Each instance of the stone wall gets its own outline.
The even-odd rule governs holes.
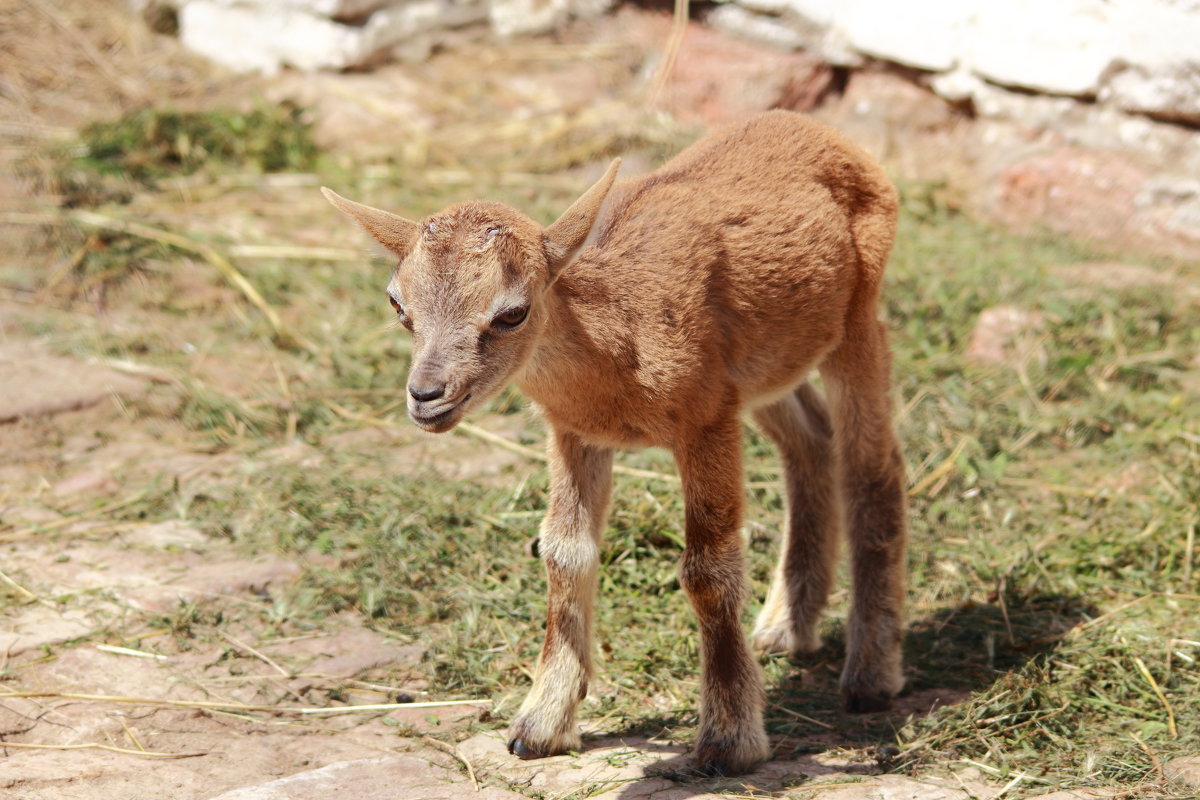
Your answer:
[[[891,62],[923,73],[931,89],[951,103],[970,102],[985,117],[1004,101],[1000,88],[1079,100],[1124,112],[1200,126],[1200,0],[911,0],[899,5],[882,0],[726,0],[704,17],[710,25],[778,47],[808,50],[833,65],[859,67],[873,61]],[[574,18],[599,16],[615,5],[616,0],[133,0],[153,8],[170,7],[177,12],[181,39],[189,48],[238,71],[272,73],[285,66],[306,70],[355,68],[390,58],[422,58],[439,39],[458,29],[487,27],[501,37],[549,32]]]
[[[419,60],[457,31],[488,29],[501,37],[548,32],[567,23],[571,18],[595,16],[609,10],[616,0],[132,0],[146,16],[160,18],[164,10],[176,14],[180,39],[189,49],[236,71],[272,74],[287,66],[305,71],[354,68],[394,59]]]
[[[910,0],[902,4],[871,0],[735,0],[717,7],[709,17],[711,25],[781,46],[803,48],[816,52],[832,64],[856,67],[872,60],[895,63],[926,73],[932,90],[951,102],[970,101],[986,115],[998,87],[1087,101],[1128,112],[1200,126],[1200,0]]]

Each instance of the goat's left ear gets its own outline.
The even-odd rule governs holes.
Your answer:
[[[420,229],[417,223],[386,211],[345,199],[329,189],[322,186],[321,192],[333,205],[350,216],[367,232],[381,244],[401,258],[405,257],[411,249]]]
[[[596,223],[601,209],[618,173],[621,161],[618,157],[613,161],[603,177],[589,189],[565,212],[544,231],[545,248],[550,268],[551,280],[555,279],[564,267],[569,264],[586,242]]]

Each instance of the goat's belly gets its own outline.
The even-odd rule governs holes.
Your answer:
[[[751,408],[767,405],[781,398],[801,384],[839,342],[839,337],[829,335],[809,338],[802,342],[795,342],[786,337],[781,337],[748,350],[738,359],[727,364],[727,369],[731,380],[738,388],[745,405]]]
[[[600,447],[619,449],[632,449],[663,444],[661,426],[652,415],[632,415],[621,402],[609,398],[577,397],[578,402],[560,403],[549,405],[534,403],[535,409],[557,430],[571,432],[587,443]]]

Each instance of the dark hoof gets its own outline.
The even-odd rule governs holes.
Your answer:
[[[889,695],[875,693],[863,694],[851,693],[846,695],[844,703],[845,711],[852,713],[874,713],[888,710],[892,704],[892,699]]]
[[[538,759],[541,755],[530,748],[519,738],[513,738],[508,741],[507,746],[508,751],[512,754],[523,760]]]

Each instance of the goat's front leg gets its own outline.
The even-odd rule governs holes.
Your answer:
[[[600,533],[605,519],[611,491],[612,451],[587,445],[572,434],[555,431],[550,444],[550,498],[548,511],[541,528],[539,547],[546,569],[548,584],[548,611],[545,640],[531,689],[509,729],[508,751],[524,759],[556,754],[580,748],[581,740],[576,723],[576,708],[585,695],[591,671],[592,611],[597,583]]]
[[[728,417],[696,433],[675,451],[682,478],[686,509],[686,547],[681,560],[680,579],[698,617],[701,636],[701,688],[700,723],[695,755],[702,770],[711,774],[737,774],[746,772],[768,756],[769,748],[763,724],[764,694],[760,667],[750,653],[740,619],[746,591],[740,528],[743,491],[741,476],[741,420],[732,410]]]

